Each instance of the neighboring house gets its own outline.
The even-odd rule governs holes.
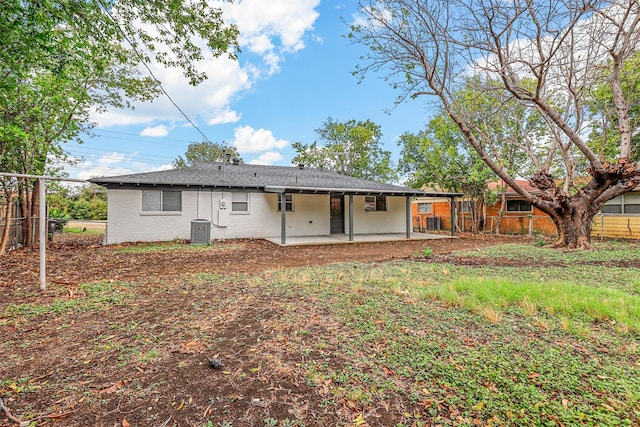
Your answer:
[[[498,231],[502,234],[526,234],[531,235],[535,233],[539,233],[548,236],[554,235],[556,231],[555,225],[549,216],[544,212],[528,203],[517,193],[510,187],[501,182],[490,183],[489,188],[497,191],[499,197],[497,203],[486,207],[485,231],[492,232]],[[521,187],[532,194],[539,194],[540,190],[533,186],[526,180],[515,180]],[[502,209],[502,200],[501,195],[504,191],[506,206]],[[503,213],[501,219],[500,216],[501,209]]]
[[[226,163],[200,163],[188,168],[111,177],[93,178],[90,182],[106,187],[108,191],[108,222],[105,240],[107,244],[138,241],[163,241],[175,239],[193,239],[195,229],[199,239],[203,229],[207,240],[231,238],[268,238],[279,237],[282,244],[286,243],[286,236],[327,236],[333,234],[348,234],[350,239],[359,234],[404,233],[409,237],[411,228],[411,197],[423,196],[456,197],[454,193],[428,193],[418,190],[340,175],[333,172],[303,167],[284,167]]]
[[[511,188],[497,183],[491,183],[490,188],[497,189],[499,194],[504,191],[506,205],[502,217],[500,217],[502,202],[500,197],[495,205],[487,206],[484,227],[485,232],[494,233],[498,231],[502,234],[521,234],[532,235],[536,233],[548,236],[554,236],[557,232],[552,220],[546,213],[531,205]],[[594,219],[592,230],[592,237],[622,238],[640,239],[640,187],[632,191],[617,197],[605,203],[600,213]],[[446,229],[450,227],[447,213],[450,209],[450,203],[439,199],[417,198],[413,203],[414,229],[426,229],[416,227],[416,224],[442,224],[441,229]],[[471,216],[466,201],[458,201],[456,207],[456,216],[464,231],[470,230]],[[518,184],[533,194],[541,192],[525,180],[517,180]]]
[[[425,197],[418,197],[413,200],[412,205],[413,229],[420,232],[438,230],[451,230],[452,216],[450,200],[448,201],[441,198]]]
[[[634,190],[614,198],[605,203],[601,210],[601,213],[594,218],[594,222],[592,230],[592,236],[596,236],[616,238],[621,238],[640,239],[640,188],[635,188]]]

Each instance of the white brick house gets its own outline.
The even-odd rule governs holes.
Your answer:
[[[332,172],[301,167],[284,167],[223,163],[203,163],[187,168],[112,177],[95,178],[90,181],[108,188],[108,224],[105,239],[106,244],[140,241],[165,241],[175,239],[191,239],[194,224],[206,223],[211,240],[231,238],[266,238],[279,237],[284,244],[287,236],[325,236],[333,234],[348,234],[351,241],[357,234],[407,233],[408,239],[411,229],[411,197],[427,195],[422,191],[345,176]],[[454,197],[456,194],[436,193],[442,197]]]

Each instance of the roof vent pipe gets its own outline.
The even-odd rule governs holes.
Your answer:
[[[299,163],[301,164],[298,164],[298,168],[301,170],[303,170],[305,166],[303,163]]]
[[[235,158],[235,156],[232,160],[232,163],[235,165],[239,165],[240,161],[240,159],[239,158]]]

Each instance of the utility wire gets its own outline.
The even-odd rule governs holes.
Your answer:
[[[113,16],[102,0],[99,0],[99,3],[105,12],[116,26],[118,30],[133,49],[139,60],[147,70],[150,75],[161,91],[169,100],[173,105],[189,123],[193,128],[197,130],[206,142],[211,142],[207,136],[203,132],[178,105],[167,92],[158,78],[154,74],[144,59],[144,58],[137,49],[135,45],[130,39],[124,30],[121,28],[119,23]]]

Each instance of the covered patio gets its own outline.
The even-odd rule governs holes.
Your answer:
[[[281,233],[278,241],[273,238],[266,239],[282,246],[310,244],[352,243],[358,241],[385,241],[422,239],[412,232],[412,222],[411,201],[414,196],[446,198],[450,199],[451,215],[451,224],[455,223],[455,199],[464,195],[462,193],[440,192],[432,192],[392,186],[394,188],[376,189],[350,188],[289,186],[264,186],[265,193],[275,193],[280,195],[280,202]],[[347,233],[343,234],[332,229],[330,235],[312,236],[287,236],[286,199],[286,194],[326,194],[331,197],[338,195],[348,200],[348,215],[340,220],[349,225]],[[375,233],[357,234],[359,240],[356,240],[354,231],[354,196],[382,196],[403,197],[405,201],[405,233],[393,233],[379,234]],[[300,240],[305,241],[316,238],[316,243],[292,243]],[[441,235],[421,233],[425,236],[438,236],[434,238],[446,237]],[[339,216],[343,216],[345,211],[334,212]],[[451,236],[455,235],[455,228],[451,226]],[[425,237],[421,240],[427,239],[435,237]]]
[[[318,245],[341,244],[350,244],[362,242],[386,242],[397,241],[420,240],[449,239],[454,239],[458,237],[444,234],[417,233],[413,232],[408,239],[405,233],[364,234],[360,234],[353,236],[351,241],[348,234],[338,234],[314,236],[287,236],[285,244],[282,241],[281,236],[271,237],[264,239],[280,246],[305,246]]]

